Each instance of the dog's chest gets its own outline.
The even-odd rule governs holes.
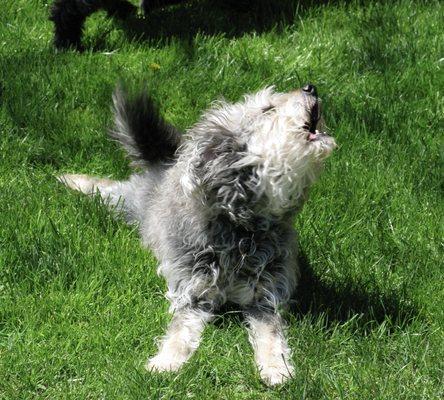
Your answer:
[[[218,219],[211,227],[210,231],[211,247],[214,251],[215,260],[218,267],[221,278],[227,280],[245,280],[251,282],[255,280],[259,280],[264,271],[270,271],[276,265],[281,263],[288,253],[286,240],[287,236],[281,226],[277,225],[267,226],[268,229],[258,229],[254,231],[248,230],[240,226],[235,225],[224,219]],[[266,226],[265,222],[258,219],[255,226],[262,227]]]

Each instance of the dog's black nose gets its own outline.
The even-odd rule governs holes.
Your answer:
[[[316,97],[317,95],[317,91],[315,86],[309,83],[302,88],[303,91],[312,95]]]

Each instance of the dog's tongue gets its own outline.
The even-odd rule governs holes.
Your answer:
[[[316,133],[311,133],[310,131],[308,138],[309,141],[313,141],[317,139],[317,137]]]

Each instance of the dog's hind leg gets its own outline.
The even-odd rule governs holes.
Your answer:
[[[65,174],[57,177],[57,180],[70,188],[81,192],[88,195],[100,195],[107,205],[116,210],[123,213],[128,221],[129,222],[134,222],[138,219],[136,218],[137,210],[135,209],[134,194],[134,187],[131,181],[118,181],[81,174]]]
[[[103,196],[105,192],[109,192],[112,187],[119,183],[118,181],[86,175],[80,174],[65,174],[58,177],[57,176],[57,180],[70,188],[81,192],[85,194],[91,195],[99,193]]]
[[[157,355],[148,360],[145,367],[148,371],[176,371],[187,361],[198,347],[200,342],[202,332],[206,324],[213,318],[213,314],[197,308],[187,308],[176,311],[168,328],[167,333],[161,342]]]

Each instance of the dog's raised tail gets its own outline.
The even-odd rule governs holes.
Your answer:
[[[182,133],[162,118],[147,90],[145,89],[136,94],[130,94],[122,85],[118,86],[113,95],[115,122],[114,128],[110,132],[111,137],[120,142],[136,165],[148,166],[163,163],[168,163],[174,160],[175,153],[181,142],[182,138]]]

